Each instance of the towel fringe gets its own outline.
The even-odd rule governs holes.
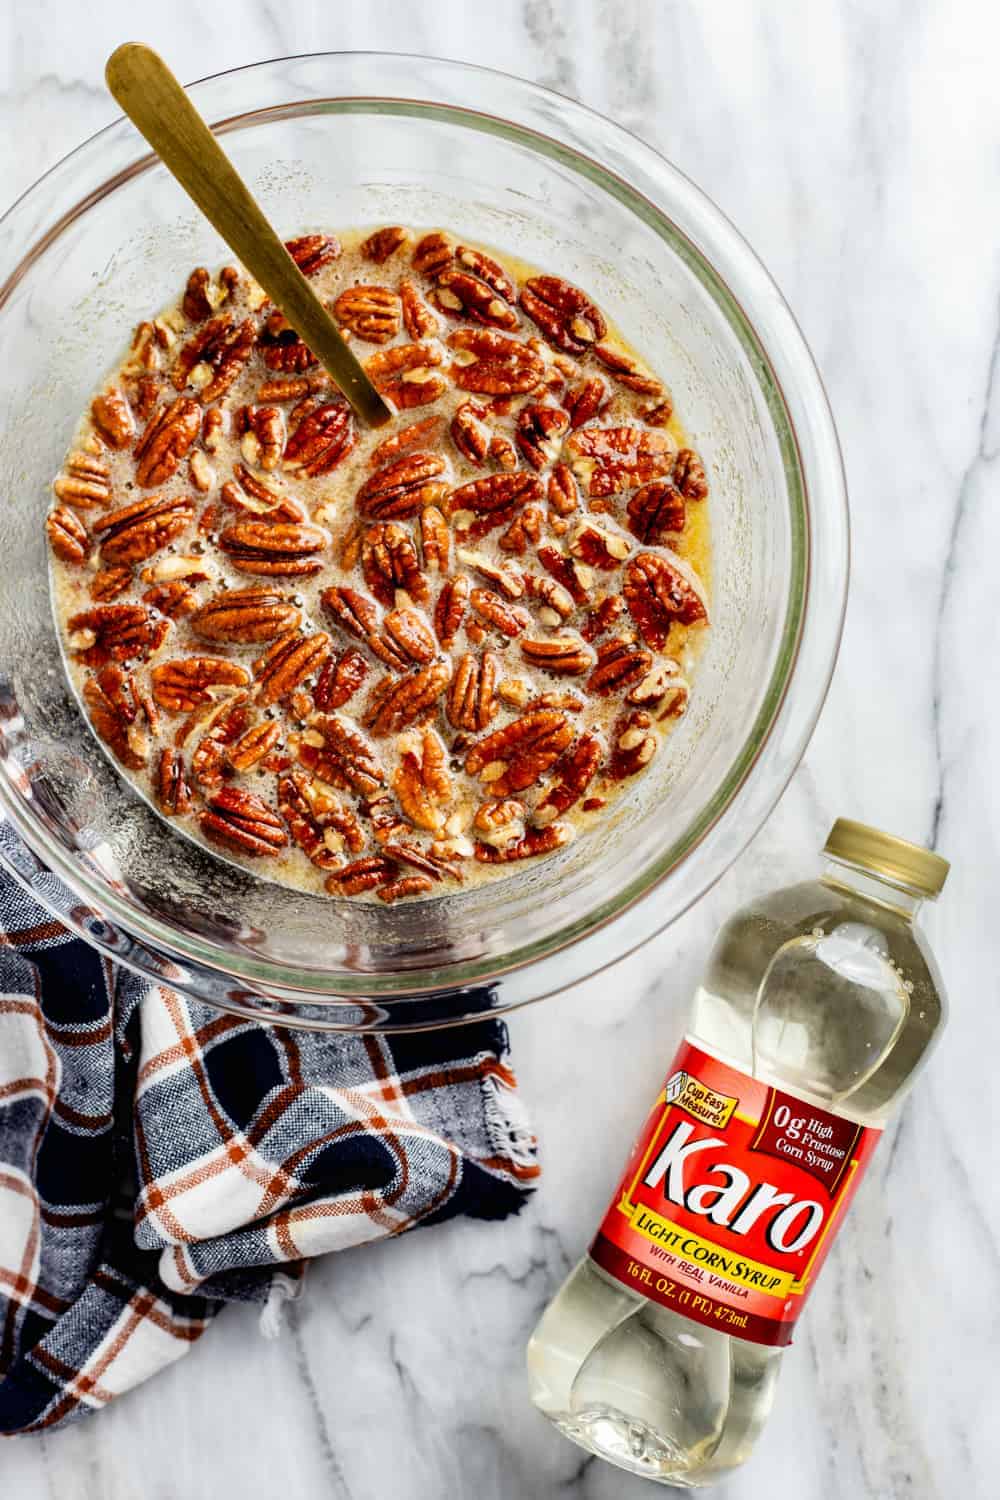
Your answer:
[[[296,1300],[300,1295],[304,1284],[302,1279],[293,1279],[279,1272],[272,1277],[267,1297],[259,1317],[259,1331],[261,1336],[269,1340],[279,1339],[285,1327],[285,1310],[288,1303]]]
[[[486,1128],[492,1151],[496,1155],[508,1158],[516,1167],[529,1168],[536,1166],[537,1138],[531,1128],[528,1112],[520,1095],[495,1073],[487,1073],[483,1079],[484,1112]]]

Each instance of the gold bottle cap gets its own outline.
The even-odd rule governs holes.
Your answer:
[[[824,847],[825,852],[833,857],[870,871],[877,876],[933,899],[941,892],[950,868],[949,862],[932,851],[859,822],[841,818],[835,822]]]

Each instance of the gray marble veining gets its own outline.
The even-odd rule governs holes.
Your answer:
[[[535,1416],[524,1395],[523,1345],[537,1315],[587,1240],[681,1025],[685,1004],[717,924],[750,891],[806,871],[833,815],[844,811],[939,846],[955,863],[946,898],[926,919],[954,1001],[952,1029],[874,1165],[788,1358],[774,1416],[753,1465],[716,1491],[728,1500],[789,1493],[806,1500],[939,1500],[994,1495],[1000,1456],[994,1377],[1000,1315],[1000,1195],[985,1158],[999,1122],[990,1073],[1000,1049],[995,898],[1000,844],[997,558],[999,554],[1000,108],[995,65],[1000,19],[977,0],[823,0],[797,7],[780,0],[519,0],[370,0],[364,8],[272,0],[37,2],[0,12],[0,159],[6,199],[115,114],[101,82],[105,55],[126,37],[148,39],[186,79],[263,57],[328,48],[393,48],[488,62],[580,98],[662,148],[724,208],[765,260],[801,321],[829,390],[845,452],[853,509],[855,574],[840,666],[817,734],[780,807],[742,860],[692,914],[615,971],[511,1021],[520,1080],[543,1138],[546,1178],[536,1203],[515,1223],[462,1224],[332,1258],[313,1269],[309,1293],[278,1342],[259,1339],[252,1312],[232,1309],[187,1359],[92,1422],[0,1448],[0,1491],[19,1500],[175,1500],[176,1495],[352,1499],[621,1500],[653,1491],[582,1455]]]

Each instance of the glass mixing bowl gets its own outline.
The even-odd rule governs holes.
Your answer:
[[[89,729],[66,682],[51,613],[43,525],[52,480],[94,384],[119,356],[134,323],[175,296],[192,265],[224,263],[227,250],[126,121],[114,123],[62,161],[18,201],[0,225],[0,326],[7,355],[0,370],[3,583],[0,617],[0,856],[58,917],[116,959],[224,1009],[317,1028],[394,1028],[440,1024],[538,999],[604,967],[676,919],[721,874],[767,817],[802,753],[825,695],[840,636],[847,577],[848,527],[842,464],[826,399],[805,343],[773,283],[732,226],[679,171],[621,128],[552,92],[480,68],[405,56],[328,54],[272,61],[220,75],[194,86],[193,96],[280,233],[391,222],[449,226],[583,285],[666,380],[711,476],[714,623],[698,667],[690,711],[650,769],[631,786],[603,827],[554,856],[469,892],[390,907],[325,900],[256,878],[173,832],[120,777]]]

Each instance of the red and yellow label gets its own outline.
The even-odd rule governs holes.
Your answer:
[[[693,1320],[747,1341],[784,1346],[882,1132],[861,1126],[744,1074],[689,1043],[683,1043],[662,1092],[642,1129],[619,1188],[589,1252],[598,1265],[629,1288]]]

